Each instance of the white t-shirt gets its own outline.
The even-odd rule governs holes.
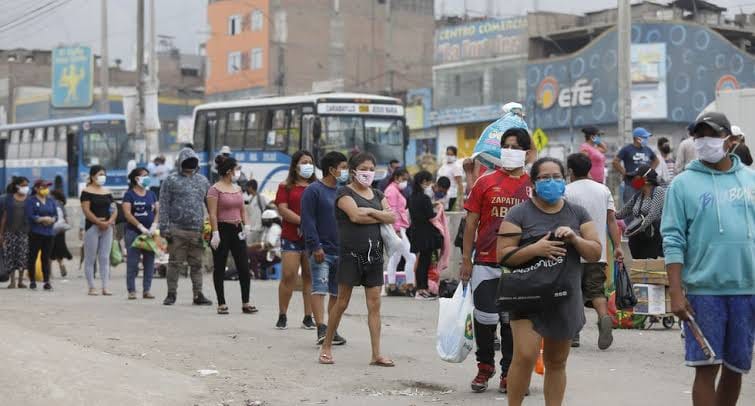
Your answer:
[[[581,206],[586,209],[595,224],[598,233],[602,248],[602,252],[600,262],[605,263],[607,260],[606,255],[607,233],[607,210],[615,211],[614,201],[610,191],[607,186],[589,179],[583,179],[570,183],[566,186],[565,197],[567,201]],[[587,262],[583,258],[581,262]]]
[[[457,188],[457,184],[455,179],[457,176],[462,177],[464,176],[464,172],[459,159],[457,161],[451,164],[445,163],[439,168],[437,174],[437,178],[445,176],[450,180],[451,185],[449,189],[447,194],[449,198],[456,198],[458,193]]]

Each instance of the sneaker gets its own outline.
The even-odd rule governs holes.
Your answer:
[[[153,295],[148,291],[143,293],[143,299],[155,299],[155,296]]]
[[[176,294],[174,293],[168,293],[166,297],[163,302],[164,305],[174,305],[176,301]]]
[[[478,363],[478,372],[476,376],[471,383],[471,388],[473,392],[479,393],[483,392],[487,389],[488,385],[488,381],[495,373],[495,366],[482,363]]]
[[[302,324],[302,328],[305,329],[309,330],[313,330],[317,328],[311,315],[308,315],[303,318]]]
[[[347,340],[341,336],[340,336],[338,332],[336,330],[335,335],[333,341],[333,345],[338,345],[338,346],[346,344]]]
[[[507,393],[507,376],[501,375],[500,377],[499,388],[499,392],[505,394]]]
[[[598,323],[599,334],[598,343],[598,347],[600,350],[604,350],[608,349],[611,345],[613,341],[612,330],[612,318],[606,314],[605,316],[601,317]]]
[[[136,300],[137,298],[136,292],[129,292],[128,295],[128,300]]]
[[[389,296],[395,297],[400,296],[405,296],[405,294],[400,291],[394,284],[393,287],[387,287],[386,290],[386,295]]]
[[[571,347],[574,348],[579,348],[580,346],[580,339],[579,335],[576,335],[571,341]]]
[[[326,334],[327,330],[327,326],[325,324],[321,324],[317,326],[317,340],[316,345],[322,345],[325,339]]]
[[[284,314],[280,314],[277,322],[275,328],[281,330],[286,330],[287,328],[287,316]]]
[[[53,289],[52,285],[48,282],[47,282],[43,284],[43,289],[47,291],[52,291]]]
[[[36,282],[31,282],[29,286],[29,289],[34,290],[36,290],[37,287]]]
[[[202,293],[203,292],[200,292],[194,297],[193,302],[194,305],[203,306],[209,306],[213,304],[213,302],[205,297]]]

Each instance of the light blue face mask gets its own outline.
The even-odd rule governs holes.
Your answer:
[[[340,174],[339,175],[336,179],[338,183],[343,184],[344,184],[348,181],[349,177],[349,170],[347,169],[342,169],[344,170],[340,170]]]
[[[647,147],[649,143],[649,138],[642,138],[641,136],[640,141],[641,139],[641,144],[643,147]]]
[[[597,135],[596,135],[592,137],[592,141],[597,145],[600,145],[601,143],[601,137]]]

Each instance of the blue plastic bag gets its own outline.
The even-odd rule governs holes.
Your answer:
[[[505,114],[502,118],[491,124],[483,131],[474,148],[472,158],[478,160],[483,165],[489,169],[501,166],[500,160],[501,140],[502,135],[510,128],[523,128],[529,130],[526,122],[518,115],[512,112]]]

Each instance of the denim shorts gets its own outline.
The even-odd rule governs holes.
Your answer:
[[[703,334],[716,354],[716,359],[706,359],[700,347],[688,328],[685,337],[686,364],[693,367],[707,365],[723,364],[730,370],[740,373],[747,373],[751,369],[755,331],[755,295],[724,296],[688,295],[688,300],[695,314],[695,318]]]
[[[312,294],[319,295],[326,295],[337,296],[338,292],[338,283],[336,279],[336,274],[338,266],[338,256],[326,254],[323,262],[317,263],[313,255],[309,257],[310,268],[312,276]]]
[[[281,252],[304,252],[305,248],[304,240],[294,241],[281,238]]]

